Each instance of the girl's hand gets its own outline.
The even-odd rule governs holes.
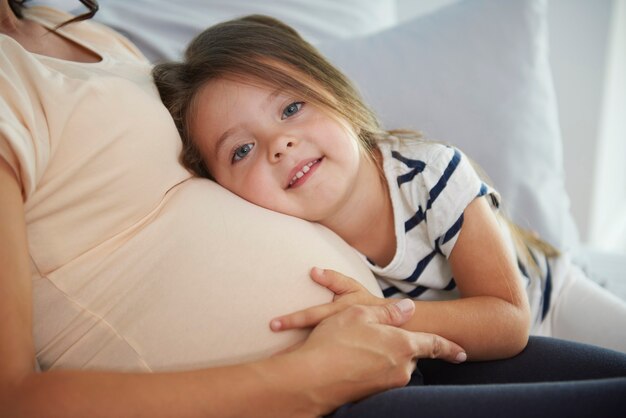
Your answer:
[[[315,306],[299,311],[273,319],[270,323],[270,328],[274,331],[289,330],[287,329],[314,327],[325,319],[353,305],[381,305],[389,302],[384,299],[376,296],[372,294],[363,286],[353,279],[335,271],[331,270],[325,270],[315,267],[310,272],[312,280],[332,291],[335,295],[331,303]]]

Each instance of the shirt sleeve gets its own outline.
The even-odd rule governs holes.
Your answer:
[[[463,224],[463,216],[465,208],[477,197],[488,196],[489,202],[494,210],[498,209],[500,197],[497,192],[481,179],[469,158],[459,150],[453,147],[445,146],[438,146],[427,163],[422,176],[424,184],[424,188],[427,192],[426,197],[426,222],[429,239],[433,246],[447,257],[449,257]]]
[[[0,37],[0,156],[7,161],[18,179],[25,201],[32,192],[40,175],[49,158],[50,149],[45,122],[45,118],[41,118],[41,106],[38,102],[36,90],[28,78],[32,76],[33,68],[24,61],[25,55],[17,43],[7,37]]]

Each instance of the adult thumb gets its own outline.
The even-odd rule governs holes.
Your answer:
[[[379,318],[379,323],[396,326],[400,326],[404,324],[413,316],[415,309],[415,303],[410,299],[402,299],[384,305],[378,306],[381,308]]]

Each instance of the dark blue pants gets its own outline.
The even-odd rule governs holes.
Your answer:
[[[531,337],[528,345],[522,353],[512,359],[456,365],[437,360],[420,360],[410,383],[406,387],[387,391],[367,398],[359,402],[345,405],[332,414],[332,418],[417,417],[423,418],[440,417],[459,417],[463,418],[499,416],[510,418],[519,417],[626,417],[626,354],[616,352],[592,346],[543,337]]]

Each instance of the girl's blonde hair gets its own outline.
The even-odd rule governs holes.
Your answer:
[[[179,131],[183,145],[181,161],[191,172],[203,177],[212,178],[210,173],[194,140],[190,125],[195,113],[194,105],[197,95],[209,81],[224,78],[245,80],[292,93],[317,105],[337,117],[349,122],[357,135],[362,148],[370,158],[377,139],[392,134],[420,138],[420,133],[413,131],[384,131],[374,113],[364,102],[355,88],[345,75],[332,65],[310,44],[289,26],[273,18],[259,15],[251,15],[219,24],[209,28],[196,37],[187,48],[184,61],[159,64],[154,67],[152,74],[162,100],[170,112]],[[559,254],[555,249],[534,235],[508,221],[519,249],[530,266],[535,264],[528,251],[528,245],[540,249],[549,256]],[[475,165],[482,176],[483,171]]]
[[[195,112],[194,105],[198,93],[207,82],[222,78],[234,78],[246,80],[292,93],[328,111],[334,116],[350,122],[364,150],[369,151],[373,149],[376,137],[384,134],[375,115],[364,102],[350,81],[292,28],[273,18],[259,15],[252,15],[212,26],[196,37],[187,48],[183,62],[172,62],[155,65],[152,74],[162,100],[172,115],[184,143],[180,161],[190,170],[200,176],[212,178],[195,143],[190,126]]]

